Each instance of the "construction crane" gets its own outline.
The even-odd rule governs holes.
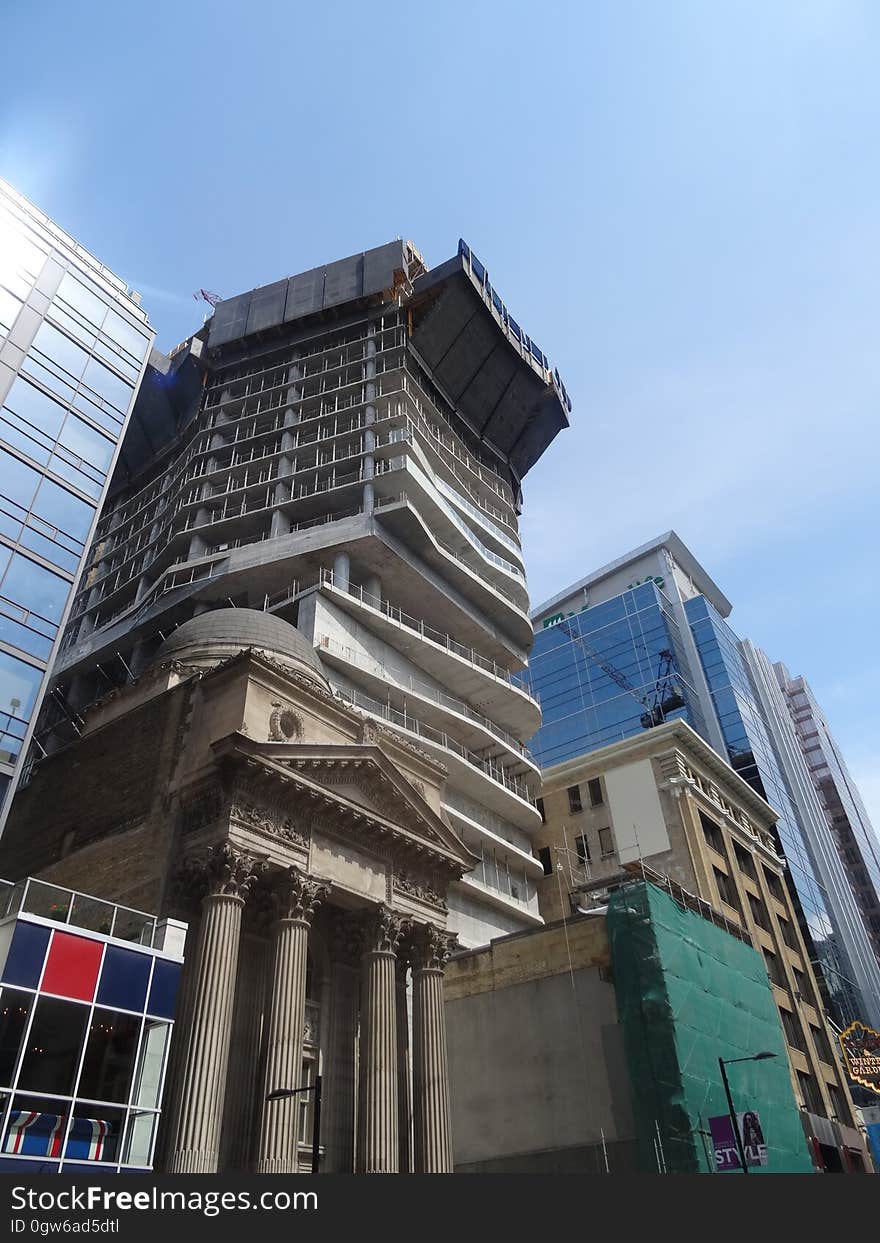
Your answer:
[[[193,293],[193,298],[197,301],[202,300],[209,304],[214,309],[218,303],[223,300],[220,294],[204,289],[199,289]]]
[[[663,723],[670,713],[685,706],[685,700],[676,687],[674,671],[674,653],[668,649],[662,649],[659,653],[659,666],[651,697],[641,695],[622,673],[602,657],[600,653],[566,622],[557,623],[571,639],[580,643],[592,661],[625,692],[633,697],[645,709],[639,720],[643,728],[648,729]]]

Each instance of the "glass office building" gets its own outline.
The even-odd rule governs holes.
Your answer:
[[[741,642],[725,620],[732,607],[674,533],[669,533],[578,582],[534,612],[535,644],[521,684],[542,703],[543,725],[528,745],[538,761],[545,768],[639,733],[662,720],[685,718],[778,812],[777,838],[788,863],[795,902],[826,986],[830,1009],[842,1026],[857,1018],[876,1024],[880,1018],[880,972],[814,791],[789,716],[771,701],[751,645]]]
[[[101,503],[152,344],[153,332],[135,294],[118,278],[7,183],[0,183],[0,591],[0,829],[24,758],[58,636],[64,624]]]
[[[0,884],[0,1173],[146,1172],[151,1168],[171,1037],[186,926],[30,878],[17,884]]]

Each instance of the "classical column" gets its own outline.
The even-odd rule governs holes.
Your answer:
[[[326,1071],[324,1077],[324,1120],[322,1124],[325,1151],[324,1168],[328,1173],[353,1173],[355,1169],[355,1130],[357,1083],[357,1037],[359,1002],[359,972],[362,938],[359,922],[349,915],[338,914],[332,924],[331,937],[331,977]]]
[[[396,951],[404,929],[402,917],[381,905],[364,920],[365,935],[362,973],[358,1169],[365,1173],[396,1173],[399,1165],[398,1136],[398,1092],[396,989]]]
[[[443,973],[445,964],[456,942],[456,937],[429,924],[414,930],[411,952],[413,975],[413,1070],[414,1170],[418,1173],[452,1173],[452,1154],[446,1032],[443,993]]]
[[[409,1173],[412,1169],[411,1153],[412,1099],[410,1073],[410,1038],[407,996],[407,975],[409,964],[407,956],[401,951],[398,956],[396,967],[396,1011],[397,1035],[399,1173]]]
[[[295,1088],[301,1086],[306,990],[306,979],[309,930],[315,910],[329,892],[329,887],[309,879],[295,867],[290,867],[273,893],[278,914],[274,929],[270,986],[271,994],[267,1036],[266,1061],[261,1124],[256,1172],[265,1174],[296,1173],[300,1096],[269,1101],[265,1099],[268,1093],[279,1088]]]
[[[242,911],[249,890],[266,864],[236,849],[228,841],[210,848],[204,860],[187,860],[185,866],[188,877],[205,890],[192,995],[191,1027],[187,1058],[180,1077],[176,1135],[167,1170],[172,1173],[212,1173],[217,1171],[228,1062]]]

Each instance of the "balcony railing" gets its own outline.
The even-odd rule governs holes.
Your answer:
[[[358,691],[337,687],[335,692],[339,698],[410,733],[438,745],[455,754],[525,802],[534,806],[534,802],[524,782],[511,775],[507,770],[487,759],[478,756],[449,735],[426,724],[405,711],[400,711],[378,701]]]
[[[474,722],[497,738],[501,743],[537,769],[537,764],[525,745],[513,735],[463,701],[411,676],[403,683],[379,661],[369,661],[362,659],[354,649],[338,642],[328,635],[321,635],[319,641],[320,647],[338,655],[347,662],[383,680],[388,686],[404,696],[409,693],[448,709]]]
[[[87,894],[31,878],[15,883],[0,880],[0,917],[4,918],[18,913],[35,915],[72,927],[99,933],[115,938],[152,947],[158,920],[153,915],[105,901]]]
[[[387,601],[372,595],[359,586],[351,584],[343,585],[337,582],[332,570],[321,569],[321,583],[348,594],[368,607],[380,612],[391,621],[416,633],[421,637],[445,649],[475,667],[506,683],[513,689],[521,691],[528,698],[532,698],[514,680],[509,670],[471,648],[458,642],[445,633],[434,629],[422,619],[415,618]]]

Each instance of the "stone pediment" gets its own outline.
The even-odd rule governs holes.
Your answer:
[[[477,861],[456,833],[427,802],[423,794],[376,744],[308,745],[255,741],[236,734],[213,748],[226,763],[244,762],[251,771],[257,765],[264,780],[274,780],[288,786],[291,800],[312,809],[325,827],[336,824],[349,836],[360,837],[367,846],[395,842],[424,859],[458,874],[471,869]]]

